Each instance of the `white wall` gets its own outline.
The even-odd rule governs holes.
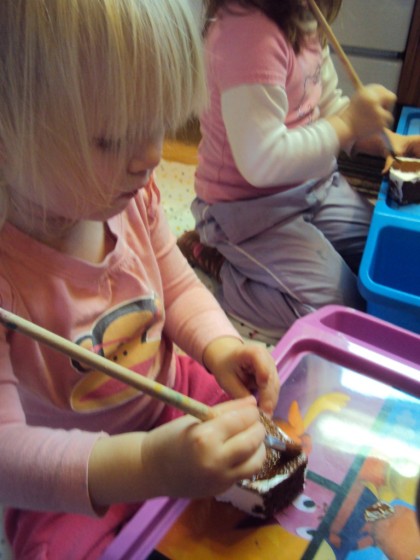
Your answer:
[[[396,93],[398,86],[409,29],[415,0],[343,0],[343,4],[339,15],[333,26],[334,31],[363,83],[379,83]],[[351,95],[354,89],[338,58],[333,54],[334,63],[344,92]]]

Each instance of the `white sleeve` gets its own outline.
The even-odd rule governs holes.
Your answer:
[[[321,117],[324,117],[339,113],[344,108],[349,104],[349,98],[343,94],[342,90],[338,86],[338,78],[337,73],[330,55],[329,47],[326,47],[323,52],[323,60],[321,73],[322,93],[319,105],[320,113]]]
[[[221,100],[222,114],[234,160],[240,173],[254,187],[266,187],[297,184],[312,179],[325,176],[335,168],[335,157],[339,150],[339,141],[333,128],[326,120],[321,119],[314,123],[290,129],[286,127],[285,122],[288,106],[286,93],[281,86],[272,85],[252,84],[235,87],[223,92]]]

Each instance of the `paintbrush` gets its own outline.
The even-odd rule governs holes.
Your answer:
[[[295,442],[287,442],[279,439],[272,435],[268,434],[265,437],[265,445],[270,448],[280,452],[285,453],[290,457],[297,456],[302,452],[302,446]]]
[[[322,12],[318,6],[315,0],[307,0],[310,7],[327,38],[341,62],[343,67],[346,72],[356,91],[362,88],[363,84],[350,61],[340,44],[331,27],[325,18]],[[395,159],[397,156],[395,152],[390,139],[385,130],[383,130],[381,135],[386,148],[390,155]]]
[[[166,386],[132,371],[76,344],[38,325],[0,307],[0,323],[4,324],[8,329],[17,331],[93,368],[102,372],[109,376],[135,388],[161,401],[197,418],[202,421],[210,420],[216,416],[212,408],[207,405],[174,390]],[[279,450],[289,455],[296,455],[296,444],[287,442],[286,444],[279,439],[267,435],[265,439],[265,446]]]

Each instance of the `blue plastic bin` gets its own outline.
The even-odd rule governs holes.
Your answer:
[[[374,212],[365,250],[362,259],[359,275],[359,288],[362,295],[366,300],[368,313],[420,334],[420,203],[401,206],[388,198],[388,181],[384,180],[381,186]],[[420,134],[420,108],[403,107],[396,132],[403,134]]]

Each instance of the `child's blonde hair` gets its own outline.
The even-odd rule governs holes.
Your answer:
[[[0,228],[6,218],[10,177],[28,190],[29,197],[42,207],[48,195],[44,187],[48,181],[74,193],[75,200],[79,200],[84,188],[94,188],[91,156],[94,137],[112,141],[122,155],[133,141],[147,141],[163,128],[167,131],[175,131],[191,115],[199,112],[206,96],[200,34],[186,0],[0,0],[0,171]],[[102,193],[96,184],[99,200]]]

